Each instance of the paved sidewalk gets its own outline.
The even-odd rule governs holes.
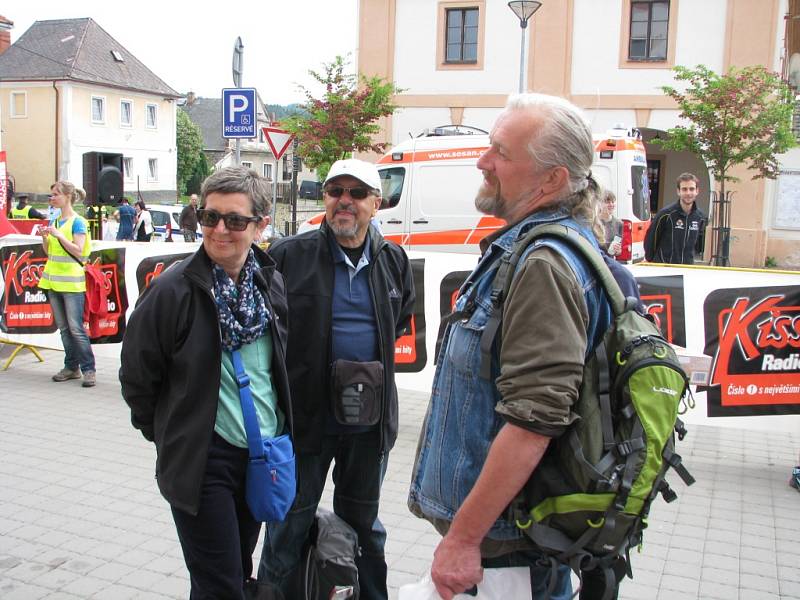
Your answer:
[[[0,599],[159,599],[188,597],[188,580],[168,507],[158,492],[153,476],[154,450],[129,424],[129,414],[121,398],[117,378],[119,346],[95,346],[98,362],[97,388],[81,389],[79,380],[56,384],[49,377],[60,368],[63,354],[46,350],[43,365],[28,354],[18,357],[8,371],[0,375]],[[633,557],[634,581],[624,580],[621,599],[800,599],[800,494],[786,485],[800,445],[800,434],[765,433],[718,427],[694,426],[678,450],[699,482],[687,490],[674,475],[670,479],[680,498],[669,506],[659,500],[654,505],[642,553]],[[401,392],[401,425],[397,445],[391,454],[384,488],[381,515],[388,531],[387,554],[392,599],[400,585],[417,580],[428,568],[438,537],[429,525],[411,516],[405,504],[416,441],[428,399],[423,393]]]

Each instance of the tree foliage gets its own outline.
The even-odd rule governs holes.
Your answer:
[[[724,191],[725,181],[738,181],[729,172],[734,165],[744,164],[755,172],[753,178],[775,178],[778,173],[777,155],[796,145],[790,128],[793,108],[791,90],[779,77],[762,66],[738,68],[732,67],[726,75],[720,76],[701,64],[694,69],[679,66],[675,67],[675,80],[687,82],[685,92],[670,86],[663,86],[662,90],[678,103],[681,117],[689,121],[689,125],[680,125],[667,131],[668,139],[655,141],[669,150],[689,150],[705,161]]]
[[[187,185],[193,174],[205,164],[206,173],[208,169],[203,150],[203,140],[199,127],[192,122],[184,110],[178,108],[176,120],[177,173],[177,184],[179,195],[187,194]]]
[[[200,153],[200,158],[186,183],[185,194],[199,194],[200,192],[203,181],[211,174],[211,169],[204,153]]]
[[[307,100],[301,107],[303,111],[288,118],[281,123],[284,128],[294,134],[298,142],[298,153],[309,168],[316,169],[320,180],[324,178],[334,161],[350,156],[355,151],[383,152],[387,144],[375,142],[371,137],[380,131],[378,119],[392,114],[396,106],[393,102],[393,96],[401,90],[392,83],[377,77],[356,76],[345,72],[348,64],[343,57],[337,56],[332,63],[323,63],[323,72],[309,71],[310,76],[324,86],[325,90],[321,98],[315,98],[307,88],[301,86]]]

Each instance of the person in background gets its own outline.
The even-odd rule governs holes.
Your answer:
[[[197,203],[198,199],[197,194],[192,194],[188,205],[184,207],[180,214],[179,221],[179,225],[183,233],[185,243],[186,242],[192,242],[196,241],[196,230],[198,222],[197,217]]]
[[[127,197],[123,197],[115,214],[119,222],[119,227],[117,231],[116,239],[120,241],[132,241],[134,238],[134,223],[138,212],[131,206]]]
[[[136,214],[136,220],[134,228],[134,240],[142,242],[150,242],[154,229],[152,223],[152,218],[151,214],[146,208],[145,202],[140,200],[135,204]]]
[[[646,261],[653,262],[675,264],[694,264],[694,255],[698,240],[705,226],[705,216],[697,206],[696,199],[700,190],[698,177],[691,173],[682,173],[677,179],[678,201],[660,210],[653,219],[647,231],[644,243]]]
[[[17,197],[17,206],[11,209],[11,219],[39,219],[44,220],[48,217],[31,206],[27,204],[28,198],[28,194],[19,194]]]
[[[197,251],[155,278],[139,298],[124,334],[119,375],[123,397],[130,408],[132,425],[149,441],[155,442],[157,483],[163,496],[169,502],[191,582],[191,600],[243,600],[246,583],[252,571],[252,557],[261,527],[247,507],[245,492],[248,447],[232,353],[239,350],[248,377],[262,437],[273,437],[291,430],[291,404],[285,357],[288,316],[283,280],[270,257],[253,244],[269,221],[269,183],[254,171],[240,166],[219,170],[203,182],[198,218],[203,229],[203,242]]]
[[[616,198],[613,192],[605,190],[600,202],[600,218],[603,228],[605,240],[600,240],[600,247],[613,257],[618,256],[621,252],[622,248],[621,244],[622,228],[622,224],[620,220],[616,218],[614,214],[616,206]]]
[[[75,212],[73,206],[85,198],[85,192],[67,181],[58,181],[51,186],[50,205],[59,210],[59,216],[46,226],[39,229],[47,260],[39,282],[39,288],[47,291],[56,325],[59,329],[65,353],[63,369],[51,377],[53,381],[60,382],[83,377],[82,387],[93,387],[96,383],[95,360],[89,339],[84,327],[83,316],[86,286],[83,265],[90,253],[90,242],[87,222]]]

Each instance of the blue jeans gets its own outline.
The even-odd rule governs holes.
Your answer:
[[[334,492],[333,511],[357,532],[361,555],[355,559],[359,574],[360,596],[361,600],[386,600],[388,596],[386,583],[387,569],[384,553],[386,532],[378,517],[380,490],[385,473],[387,456],[381,460],[379,431],[371,431],[364,433],[324,436],[320,455],[297,455],[298,494],[292,509],[283,523],[268,523],[258,575],[258,580],[279,587],[286,599],[301,598],[302,572],[301,557],[324,487],[331,460],[335,461],[333,472]]]
[[[537,552],[521,550],[493,558],[482,558],[482,567],[487,568],[500,568],[524,566],[530,567],[531,588],[533,600],[541,600],[546,597],[546,593],[551,575],[551,568],[537,563],[541,557]],[[572,588],[570,576],[571,571],[568,567],[561,565],[557,571],[557,580],[550,596],[551,600],[569,600],[572,595]]]
[[[85,292],[59,292],[52,290],[47,290],[47,295],[51,305],[55,322],[60,332],[65,354],[64,367],[75,371],[79,366],[83,373],[95,370],[95,360],[89,338],[83,326],[83,316],[85,297]]]

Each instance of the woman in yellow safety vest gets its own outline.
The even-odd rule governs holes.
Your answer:
[[[85,277],[82,263],[89,257],[90,243],[86,220],[76,214],[72,204],[85,198],[85,192],[68,182],[60,181],[52,184],[49,202],[52,208],[60,209],[60,216],[52,220],[47,227],[39,229],[48,258],[39,282],[39,287],[47,291],[55,322],[60,332],[65,352],[64,368],[51,378],[58,382],[83,378],[82,387],[93,387],[96,381],[94,357],[89,339],[83,325],[83,316],[85,296]]]

